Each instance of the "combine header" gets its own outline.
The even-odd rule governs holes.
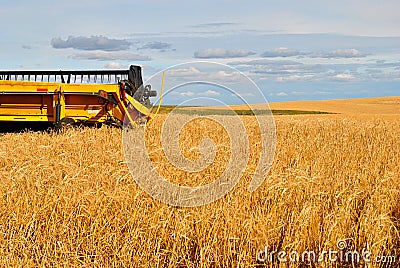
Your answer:
[[[157,95],[156,91],[151,90],[151,85],[143,85],[140,66],[131,65],[129,70],[106,70],[84,71],[0,71],[0,121],[17,122],[52,122],[58,127],[67,124],[80,123],[87,124],[106,123],[121,126],[125,124],[133,125],[138,124],[144,124],[149,120],[151,104],[149,98]]]

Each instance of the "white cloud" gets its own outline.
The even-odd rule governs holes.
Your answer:
[[[124,65],[120,64],[122,63],[116,62],[111,62],[107,63],[104,67],[108,69],[120,69],[124,68]]]
[[[317,90],[315,91],[313,91],[312,94],[317,95],[328,95],[332,94],[332,92]]]
[[[206,49],[197,51],[194,53],[194,57],[197,58],[207,59],[212,58],[227,58],[246,57],[252,55],[256,54],[255,53],[248,50],[242,49],[234,50],[230,50],[219,48],[215,48],[217,49]]]
[[[143,55],[140,55],[128,52],[114,52],[98,51],[95,51],[91,52],[87,52],[75,54],[70,56],[70,58],[74,59],[85,60],[102,60],[100,61],[112,60],[139,61],[147,61],[151,60],[151,58],[147,56]]]
[[[263,57],[269,58],[276,57],[288,57],[297,56],[305,54],[305,53],[295,50],[289,49],[285,47],[279,47],[272,51],[267,51],[260,55]]]
[[[313,59],[309,60],[304,58],[297,61],[287,60],[275,60],[263,59],[236,61],[228,63],[241,69],[248,73],[250,77],[257,82],[261,81],[292,82],[296,82],[313,81],[317,82],[344,81],[372,81],[376,82],[381,81],[399,81],[400,62],[396,61],[390,62],[380,61],[376,62],[376,59],[370,60],[353,60],[349,59],[344,62],[334,61],[323,59],[317,61]],[[359,55],[354,51],[348,51],[353,55]],[[345,56],[346,52],[341,55]]]
[[[314,75],[310,74],[306,75],[293,75],[283,76],[277,77],[276,81],[281,82],[290,82],[305,81],[310,80],[314,78]]]
[[[281,97],[288,96],[288,94],[284,92],[280,92],[274,95]]]
[[[358,58],[365,57],[366,55],[360,51],[356,49],[338,49],[330,52],[320,53],[313,54],[312,57],[329,58]]]
[[[191,27],[196,28],[207,28],[205,29],[212,28],[216,28],[229,26],[233,26],[238,25],[238,23],[226,22],[213,22],[211,23],[207,23],[199,24],[191,26]]]
[[[333,77],[337,80],[345,81],[354,80],[355,77],[351,74],[341,73],[343,74],[338,74]]]
[[[271,97],[276,96],[281,97],[285,97],[289,95],[287,93],[282,91],[283,92],[273,93],[272,93],[267,94]]]
[[[192,91],[186,91],[182,92],[179,92],[179,95],[183,97],[191,97],[195,95],[196,94]]]
[[[194,97],[198,96],[215,97],[222,95],[220,93],[214,90],[209,90],[202,92],[196,92],[189,90],[187,91],[173,91],[172,90],[171,95],[182,97]]]
[[[304,95],[307,93],[304,91],[292,91],[291,94],[296,95]]]
[[[138,48],[138,50],[143,49],[148,49],[163,50],[170,49],[172,45],[171,43],[162,42],[158,41],[153,41],[155,42],[149,42],[145,44],[141,47]]]
[[[166,77],[171,78],[174,82],[179,84],[187,82],[200,81],[204,81],[212,83],[224,84],[229,83],[243,83],[244,79],[245,79],[243,75],[239,72],[230,70],[224,70],[218,71],[210,69],[211,70],[205,70],[200,68],[192,67],[185,68],[177,68],[179,69],[173,68],[166,71]]]
[[[236,96],[244,98],[247,97],[252,97],[256,96],[252,93],[234,93],[230,95],[235,96]]]
[[[331,51],[323,52],[325,51],[315,52],[301,52],[296,50],[292,50],[284,47],[281,47],[271,51],[267,51],[262,54],[261,53],[261,57],[270,58],[281,57],[285,57],[302,56],[300,55],[307,56],[313,58],[357,58],[366,57],[366,54],[365,54],[358,50],[353,48],[349,49],[339,49]]]
[[[51,43],[52,47],[57,49],[68,48],[72,48],[82,50],[97,50],[112,51],[125,50],[130,49],[131,43],[126,40],[122,39],[110,39],[104,36],[95,36],[87,37],[81,36],[75,37],[70,35],[65,41],[60,38],[52,38]]]
[[[222,84],[229,83],[243,83],[244,78],[242,74],[239,72],[234,71],[230,72],[224,71],[219,71],[215,73],[211,73],[208,78],[212,81],[218,82]]]
[[[203,74],[202,73],[200,70],[194,67],[190,67],[186,68],[173,68],[169,70],[166,71],[166,76],[175,77],[198,77]]]
[[[214,90],[207,90],[207,91],[199,93],[198,95],[201,96],[218,96],[222,95],[218,92]]]

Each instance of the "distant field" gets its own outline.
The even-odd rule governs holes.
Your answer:
[[[334,100],[312,101],[299,101],[270,103],[270,109],[296,110],[317,110],[332,113],[336,113],[352,115],[372,115],[376,114],[385,115],[400,115],[400,97],[381,97],[379,98],[366,98],[354,99]],[[254,110],[258,105],[254,105]]]
[[[365,98],[355,99],[333,100],[311,101],[274,102],[270,103],[269,104],[271,110],[274,115],[316,114],[337,114],[360,115],[400,115],[400,97],[380,97],[378,98]],[[211,106],[209,107],[179,107],[176,113],[189,114],[228,114],[230,113],[225,107]],[[248,105],[232,105],[230,108],[240,115],[253,115]],[[162,106],[159,113],[167,113],[176,108],[174,106]],[[261,111],[260,108],[266,106],[263,104],[261,105],[253,104],[251,106],[253,110]],[[216,110],[224,110],[220,111],[216,112]],[[190,112],[188,111],[197,111],[195,112]]]
[[[272,111],[256,109],[255,110],[247,109],[236,109],[230,110],[217,108],[207,107],[178,107],[170,105],[166,106],[161,106],[159,110],[159,114],[166,114],[172,111],[177,114],[198,115],[247,115],[251,116],[255,114],[269,114],[271,111],[273,115],[287,115],[308,114],[331,114],[328,112],[317,111],[295,110],[270,110]],[[157,111],[157,107],[153,107],[153,112]],[[246,108],[245,106],[241,108]]]

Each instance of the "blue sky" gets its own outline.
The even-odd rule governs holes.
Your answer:
[[[143,65],[145,79],[161,70],[172,65],[198,60],[222,63],[236,68],[255,81],[269,101],[280,101],[314,99],[332,99],[356,97],[391,96],[400,96],[400,4],[399,0],[379,1],[284,1],[175,1],[127,1],[82,0],[78,1],[16,0],[12,1],[1,1],[0,20],[2,27],[0,31],[0,65],[2,70],[23,69],[31,70],[64,69],[125,69],[131,64]],[[166,103],[177,103],[190,96],[216,96],[217,89],[188,86],[166,98]],[[249,94],[249,102],[260,101]],[[191,69],[196,75],[198,70]]]

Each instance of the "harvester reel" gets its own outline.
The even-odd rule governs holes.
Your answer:
[[[133,83],[128,80],[121,80],[121,83],[123,83],[125,87],[125,92],[126,90],[127,94],[133,97],[137,90],[137,89],[134,85]]]

